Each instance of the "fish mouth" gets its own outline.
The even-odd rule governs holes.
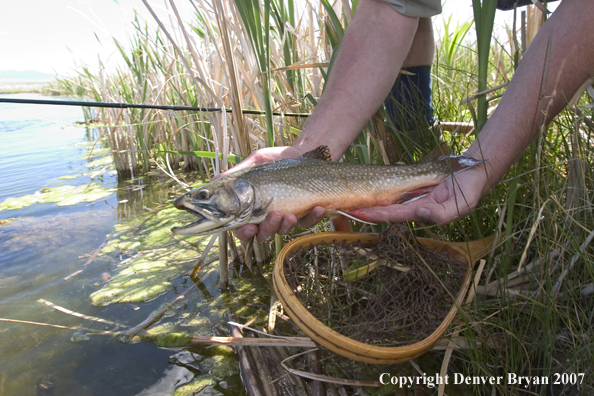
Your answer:
[[[179,227],[174,227],[170,230],[177,235],[191,235],[198,236],[216,232],[217,230],[225,228],[226,225],[234,220],[235,216],[228,216],[210,205],[201,203],[195,203],[191,202],[191,199],[184,195],[176,199],[173,203],[178,209],[187,211],[198,218],[198,220],[193,222],[188,225]]]
[[[200,219],[188,225],[179,227],[173,227],[171,230],[174,234],[179,235],[190,235],[197,236],[214,233],[225,228],[224,226],[234,220],[236,216],[232,216],[227,218],[221,219],[217,222],[214,222],[204,217],[198,218]]]

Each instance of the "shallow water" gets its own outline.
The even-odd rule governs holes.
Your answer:
[[[105,189],[113,189],[106,197],[68,206],[60,206],[54,202],[37,203],[14,210],[0,210],[0,220],[15,219],[0,226],[0,318],[103,330],[109,326],[58,312],[38,300],[43,299],[77,312],[113,321],[125,326],[133,326],[141,322],[156,308],[190,286],[192,282],[180,276],[172,280],[169,292],[149,302],[134,304],[115,304],[99,307],[91,305],[90,294],[102,288],[106,273],[112,275],[119,271],[117,254],[99,256],[81,273],[67,280],[62,279],[83,267],[90,253],[99,247],[114,230],[115,226],[126,224],[143,215],[151,215],[145,208],[158,206],[171,200],[174,196],[170,188],[147,177],[119,183],[112,166],[105,162],[94,162],[108,153],[99,141],[91,154],[91,148],[98,136],[97,132],[74,126],[74,121],[83,121],[82,112],[80,108],[36,105],[0,104],[0,204],[7,199],[27,196],[40,197],[46,189],[68,185],[78,187],[96,183]],[[0,395],[167,395],[180,385],[209,374],[217,360],[186,351],[158,347],[150,342],[126,344],[109,335],[91,335],[87,342],[71,342],[71,336],[76,331],[12,322],[0,322]],[[243,391],[237,372],[220,379],[203,388],[202,394],[237,394]],[[206,281],[201,295],[208,299],[218,295],[216,281]],[[24,98],[26,94],[1,96]]]

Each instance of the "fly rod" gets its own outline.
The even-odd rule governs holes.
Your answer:
[[[202,112],[221,112],[223,108],[210,108],[186,106],[168,105],[134,104],[127,103],[107,102],[75,101],[55,100],[33,99],[24,99],[0,98],[0,103],[32,104],[51,105],[77,106],[82,107],[124,108],[156,109],[163,110],[172,110],[181,111],[179,110]],[[298,117],[308,117],[310,113],[290,113],[272,112],[275,116]],[[242,114],[260,115],[264,115],[265,111],[242,109]],[[232,112],[232,109],[224,109],[228,113]]]

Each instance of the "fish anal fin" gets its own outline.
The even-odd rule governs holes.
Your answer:
[[[419,190],[415,190],[408,192],[405,193],[397,199],[394,203],[395,204],[406,204],[412,202],[425,196],[429,193],[429,192],[423,189],[417,189]]]
[[[371,225],[376,225],[376,223],[369,222],[367,221],[354,216],[354,215],[347,213],[344,212],[340,210],[334,210],[332,214],[328,216],[332,219],[334,215],[335,216],[341,216],[345,218],[345,220],[347,219],[351,219],[355,221],[360,222]]]
[[[330,220],[331,220],[334,227],[335,231],[342,232],[352,232],[352,228],[351,224],[346,216],[342,215],[342,214],[337,213],[330,216]]]
[[[330,150],[328,146],[322,145],[310,151],[303,154],[302,156],[308,159],[313,160],[319,160],[330,161],[332,160]]]

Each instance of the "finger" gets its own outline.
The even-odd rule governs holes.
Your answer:
[[[230,174],[240,170],[254,166],[259,162],[249,157],[245,159],[245,160],[226,171],[218,174],[213,177],[212,180],[215,180],[219,178]]]
[[[469,192],[465,194],[464,190],[460,189],[461,186],[453,183],[443,183],[435,189],[431,195],[432,199],[421,203],[415,207],[415,214],[423,221],[430,221],[436,224],[441,225],[449,223],[468,215],[476,205],[480,197],[473,189],[469,189]]]
[[[257,234],[258,230],[258,226],[257,226],[253,224],[249,224],[239,228],[234,231],[235,236],[242,241],[246,242],[250,241],[253,237],[253,236]]]
[[[419,217],[420,221],[427,222],[432,222],[439,225],[446,224],[455,220],[459,217],[457,213],[453,214],[446,210],[445,205],[437,204],[430,204],[428,205],[424,205],[419,207],[415,209],[415,214]]]
[[[271,240],[274,236],[280,229],[283,220],[283,216],[282,212],[276,210],[270,212],[262,223],[258,226],[257,238],[262,242],[267,242]]]
[[[286,147],[271,147],[257,150],[253,152],[244,160],[230,169],[212,178],[214,180],[240,170],[262,164],[285,158],[290,158],[299,157],[300,155],[298,150],[290,146]]]
[[[218,174],[213,177],[212,180],[215,180],[222,177],[240,170],[251,166],[253,166],[249,164],[244,164],[243,162],[226,171]]]
[[[470,213],[470,208],[465,204],[457,205],[452,203],[452,201],[447,201],[443,204],[436,203],[434,204],[426,204],[416,208],[415,213],[421,221],[429,221],[438,225],[442,225],[450,223],[463,217]]]
[[[401,204],[396,204],[394,205],[373,207],[371,208],[362,208],[349,211],[349,214],[364,221],[380,223],[383,222],[395,222],[399,223],[415,221],[420,221],[415,211],[416,205],[409,204],[405,205]]]
[[[311,212],[299,221],[300,227],[307,228],[312,227],[316,224],[320,222],[325,216],[325,209],[319,206],[315,206]]]
[[[278,234],[283,235],[288,235],[293,229],[297,223],[297,219],[295,215],[291,214],[285,214],[282,221],[281,225],[279,229]]]

